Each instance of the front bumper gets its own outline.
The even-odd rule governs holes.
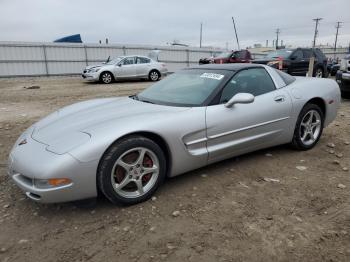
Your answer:
[[[98,73],[100,72],[87,73],[89,72],[83,72],[82,74],[82,78],[83,78],[88,81],[99,81],[100,74]]]
[[[23,145],[15,145],[10,154],[8,165],[8,174],[19,188],[30,198],[35,201],[45,203],[51,203],[66,202],[95,197],[97,196],[96,181],[96,173],[98,162],[94,161],[85,163],[80,162],[69,154],[65,154],[59,155],[46,150],[47,145],[35,141],[30,136],[26,136],[27,143]],[[41,188],[36,185],[36,180],[43,180],[52,178],[67,178],[73,181],[69,184],[55,187],[45,188]]]

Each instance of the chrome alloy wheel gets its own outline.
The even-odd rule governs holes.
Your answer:
[[[308,146],[309,145],[313,144],[319,137],[321,132],[321,122],[322,124],[320,113],[315,110],[309,110],[304,116],[302,120],[300,125],[299,132],[300,138],[303,144]]]
[[[107,84],[110,83],[111,83],[112,79],[112,77],[110,73],[106,72],[104,73],[103,73],[102,77],[102,81]]]
[[[153,81],[157,81],[159,79],[159,75],[156,71],[152,71],[150,75],[151,80]]]
[[[112,169],[111,176],[111,181],[114,189],[117,194],[123,197],[128,198],[136,198],[141,196],[145,194],[153,187],[157,180],[159,173],[159,161],[155,153],[148,149],[143,147],[136,147],[138,148],[133,148],[123,153],[117,160],[114,165]]]

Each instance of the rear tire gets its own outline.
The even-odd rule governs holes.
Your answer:
[[[150,81],[158,81],[160,78],[160,73],[156,70],[152,70],[151,72],[150,70],[149,76],[150,77],[148,77]]]
[[[112,145],[107,151],[102,158],[98,169],[97,182],[99,188],[106,198],[115,204],[131,205],[139,203],[149,199],[163,182],[166,175],[166,160],[162,149],[153,141],[147,138],[140,136],[130,136],[119,141]]]
[[[292,143],[291,143],[294,148],[298,150],[308,150],[314,147],[317,143],[322,135],[324,122],[324,115],[321,109],[318,105],[308,103],[304,106],[299,115],[295,128]]]

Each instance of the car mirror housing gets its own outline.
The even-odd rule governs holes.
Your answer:
[[[116,66],[121,67],[122,65],[123,64],[120,63],[116,64]]]
[[[254,95],[253,95],[249,93],[239,93],[235,95],[225,104],[225,107],[230,108],[235,104],[246,104],[254,102],[255,98]]]

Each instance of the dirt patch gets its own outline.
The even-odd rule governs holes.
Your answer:
[[[105,85],[86,83],[75,77],[0,79],[0,261],[103,261],[107,260],[122,261],[350,261],[350,171],[343,171],[344,166],[350,169],[350,146],[344,143],[350,140],[350,101],[343,101],[336,121],[326,129],[319,143],[313,150],[302,152],[291,150],[287,145],[257,152],[221,162],[166,181],[156,194],[156,199],[130,207],[113,206],[104,199],[98,199],[97,205],[91,208],[82,208],[70,203],[58,205],[44,205],[28,200],[6,175],[6,165],[8,153],[20,133],[40,118],[65,105],[89,98],[131,95],[148,86],[149,82],[128,82]],[[26,90],[23,86],[39,85],[40,89]],[[335,143],[335,149],[328,148],[327,143]],[[305,166],[306,170],[298,170],[295,166]],[[171,215],[175,211],[180,211],[178,216]],[[343,154],[341,158],[336,157],[337,152]],[[334,155],[328,152],[334,150]]]

